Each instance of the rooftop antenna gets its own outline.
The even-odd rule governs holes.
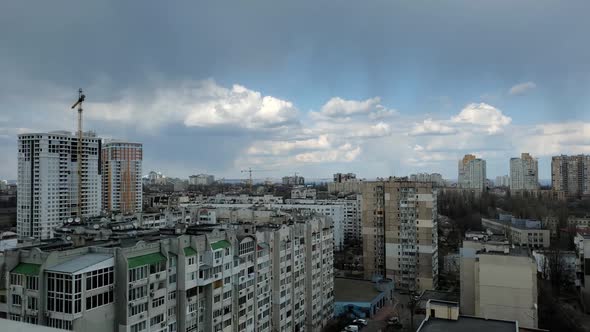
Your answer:
[[[79,96],[77,102],[72,105],[71,109],[75,109],[77,106],[78,116],[78,129],[77,134],[78,138],[77,147],[77,172],[78,178],[77,205],[77,217],[80,218],[81,216],[82,194],[82,114],[83,110],[82,105],[85,99],[85,94],[84,96],[83,91],[80,87],[79,91]]]

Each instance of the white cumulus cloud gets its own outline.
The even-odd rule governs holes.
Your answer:
[[[510,117],[506,116],[498,109],[486,103],[471,103],[464,108],[458,115],[452,117],[451,122],[458,124],[464,124],[482,126],[490,134],[495,134],[503,130],[504,127],[510,124],[512,120]]]

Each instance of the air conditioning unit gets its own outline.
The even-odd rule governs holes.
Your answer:
[[[144,317],[143,313],[142,315],[141,313],[139,316],[140,319],[143,319]]]
[[[163,328],[164,327],[166,327],[166,322],[162,322],[160,326]]]
[[[156,292],[152,291],[150,293],[150,297],[154,297],[155,293]]]

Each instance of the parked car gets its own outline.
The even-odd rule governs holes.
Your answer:
[[[356,325],[348,325],[348,327],[347,325],[343,331],[346,332],[357,332],[359,331],[359,327]]]
[[[368,323],[366,319],[355,319],[352,323],[352,324],[360,326],[367,326]]]

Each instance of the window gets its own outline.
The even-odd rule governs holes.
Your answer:
[[[187,258],[188,262],[188,265],[195,265],[196,263],[196,258],[195,256],[191,256]]]
[[[47,309],[50,311],[65,313],[81,312],[81,275],[74,276],[60,273],[48,273],[47,283],[48,281],[47,290]]]
[[[86,300],[86,310],[88,310],[108,304],[113,302],[114,298],[113,291],[110,291],[106,292],[87,297]]]
[[[53,318],[49,318],[47,321],[47,326],[56,328],[68,330],[72,330],[72,322],[70,321],[62,320]]]
[[[158,307],[164,304],[165,300],[165,297],[160,297],[152,300],[152,308]]]
[[[215,257],[215,259],[220,259],[223,255],[222,251],[216,251],[214,255]]]
[[[38,310],[38,299],[35,297],[28,296],[27,299],[27,308],[33,310]]]
[[[36,276],[27,276],[26,279],[26,288],[32,290],[38,290],[38,282],[39,278]]]
[[[173,291],[169,293],[168,296],[168,300],[175,300],[176,298],[176,291]]]
[[[131,307],[129,311],[129,317],[131,317],[139,314],[148,310],[148,305],[145,301],[144,303],[138,304],[134,306]]]
[[[169,283],[176,283],[177,281],[177,275],[175,274],[171,275],[169,275]]]
[[[147,266],[137,267],[139,268],[130,269],[129,272],[129,282],[132,282],[146,278],[147,278]]]
[[[131,301],[147,296],[147,286],[144,286],[140,287],[132,289],[129,290],[129,301]]]
[[[154,264],[152,264],[148,267],[150,267],[150,274],[158,273],[166,270],[166,261],[164,261]]]
[[[150,326],[152,326],[160,323],[164,321],[164,314],[160,314],[156,316],[151,318],[150,321]]]
[[[145,331],[146,329],[146,321],[141,321],[143,322],[140,322],[131,326],[130,332],[138,332]]]
[[[13,285],[17,285],[22,286],[23,275],[19,274],[15,274],[11,273],[10,276],[10,284]]]
[[[12,297],[12,305],[17,306],[21,306],[22,304],[22,299],[20,295],[17,295],[13,294]]]
[[[89,290],[110,285],[114,282],[114,267],[107,267],[109,268],[98,269],[100,270],[91,271],[85,274],[86,276],[86,290]]]

